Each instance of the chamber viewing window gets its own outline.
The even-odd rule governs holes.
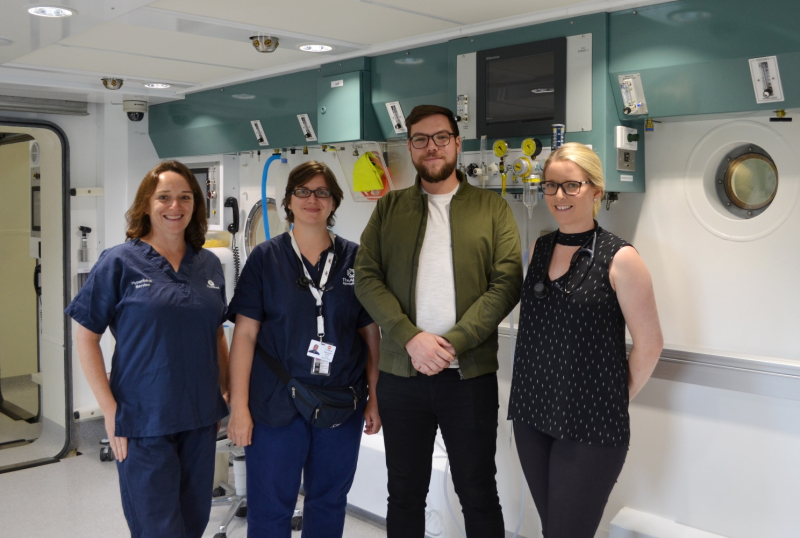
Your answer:
[[[778,172],[773,160],[766,151],[756,145],[747,145],[738,147],[727,154],[723,159],[718,168],[715,184],[717,194],[724,207],[734,216],[744,219],[753,218],[766,210],[774,199],[778,188]]]

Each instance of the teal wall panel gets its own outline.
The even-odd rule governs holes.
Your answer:
[[[448,96],[449,73],[447,44],[439,44],[372,58],[372,104],[383,138],[404,138],[405,134],[397,135],[389,119],[385,103],[399,101],[406,117],[416,105],[431,104],[453,108],[452,101]]]
[[[369,71],[371,68],[371,57],[358,57],[322,65],[319,71],[320,76],[325,77],[348,73],[358,71]]]
[[[674,2],[610,14],[609,22],[610,82],[616,86],[619,74],[640,73],[650,114],[652,118],[792,108],[800,106],[800,86],[797,82],[800,70],[800,32],[797,25],[800,20],[800,3],[795,0],[776,0],[766,3],[743,0],[682,0]],[[757,104],[752,86],[748,58],[777,55],[785,99],[782,103]],[[619,117],[624,118],[619,90],[614,95]]]
[[[316,131],[317,116],[316,111],[318,70],[311,70],[187,95],[184,100],[167,103],[150,107],[149,133],[160,158],[271,149],[283,147],[307,145],[296,116],[302,113],[308,114]],[[249,121],[257,119],[261,121],[270,144],[266,147],[259,146]],[[238,99],[233,96],[253,96],[247,99]]]

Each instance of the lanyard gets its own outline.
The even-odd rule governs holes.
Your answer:
[[[318,287],[315,284],[303,262],[299,247],[296,241],[292,229],[288,232],[291,239],[292,247],[299,260],[305,276],[309,283],[308,289],[309,289],[316,301],[317,312],[317,332],[320,343],[325,334],[322,304],[323,304],[322,298],[325,290],[325,284],[327,283],[334,260],[334,252],[329,250]],[[334,244],[334,234],[329,232],[332,244]]]

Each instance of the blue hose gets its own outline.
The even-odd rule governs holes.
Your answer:
[[[266,189],[268,173],[269,168],[272,162],[281,158],[280,153],[275,153],[267,159],[264,166],[262,176],[261,203],[262,201],[262,220],[265,232],[265,241],[270,239],[269,223],[268,219],[267,202]]]

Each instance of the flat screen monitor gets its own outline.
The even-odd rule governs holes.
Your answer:
[[[477,55],[477,133],[479,137],[485,134],[489,138],[541,135],[550,134],[552,124],[564,124],[566,120],[566,37],[481,51]]]

